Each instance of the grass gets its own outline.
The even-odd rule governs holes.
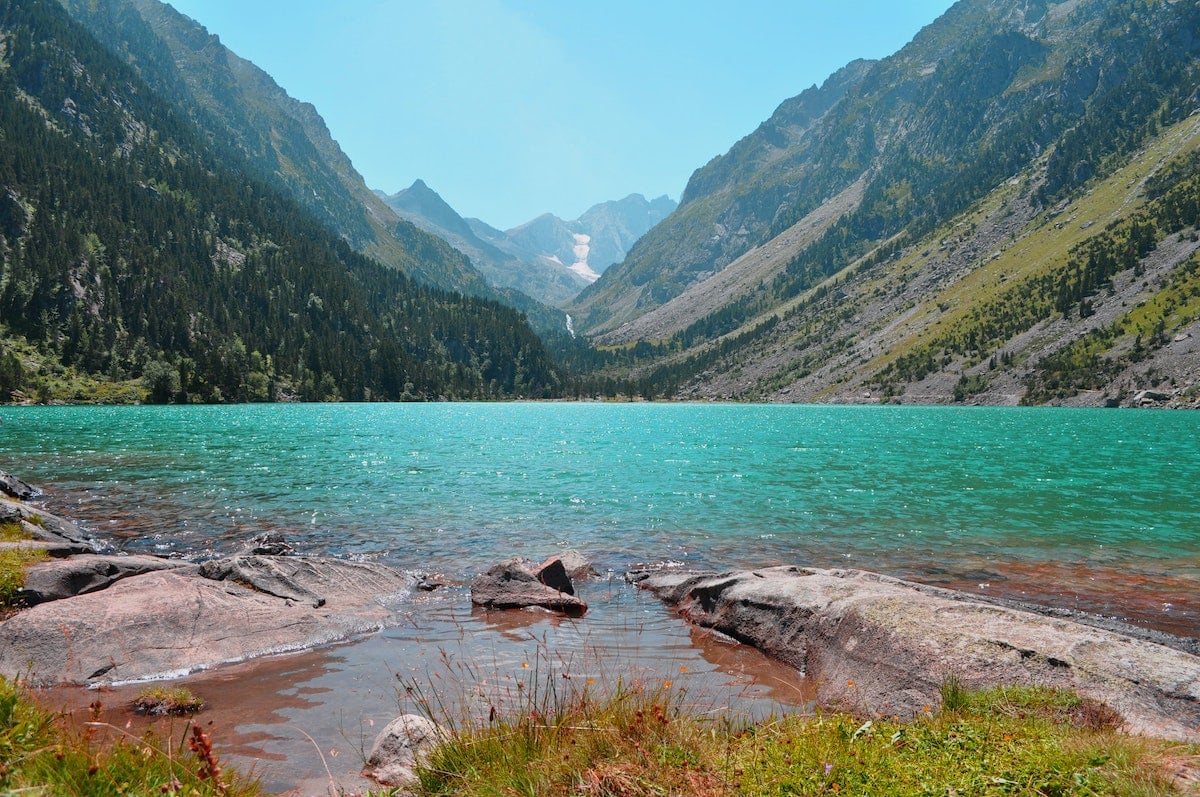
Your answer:
[[[0,793],[89,797],[171,795],[246,797],[260,793],[256,783],[224,769],[213,750],[212,738],[200,725],[188,724],[177,745],[152,735],[136,736],[97,720],[102,706],[93,703],[93,721],[85,724],[82,730],[73,729],[66,720],[41,709],[26,698],[15,684],[0,678]]]
[[[553,673],[521,690],[524,699],[507,716],[433,718],[451,729],[448,739],[434,750],[419,773],[416,795],[708,795],[825,795],[844,794],[903,795],[1174,795],[1165,763],[1184,760],[1200,763],[1200,747],[1127,737],[1114,730],[1120,718],[1107,707],[1066,692],[1024,687],[969,691],[951,679],[943,689],[943,707],[913,722],[843,713],[784,717],[752,725],[712,716],[688,704],[686,692],[664,683],[654,688],[620,683],[604,696],[592,685],[554,683]],[[429,706],[418,693],[417,705]]]
[[[44,551],[37,549],[11,548],[13,549],[0,549],[0,613],[15,608],[17,593],[24,584],[26,567],[49,558]],[[13,521],[0,523],[0,542],[16,542],[31,539],[30,535],[22,529],[20,523]]]

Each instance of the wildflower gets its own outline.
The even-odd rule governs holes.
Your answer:
[[[824,765],[824,771],[825,777],[829,775],[833,768],[832,763],[826,762]]]
[[[923,711],[926,713],[931,713],[931,708],[928,704],[923,706]]]
[[[846,685],[850,688],[854,688],[856,683],[852,680],[848,680]]]
[[[679,670],[681,674],[682,673],[686,673],[688,669],[687,666],[680,666]]]
[[[529,666],[529,662],[523,661],[521,665],[523,669],[528,669],[530,665]]]
[[[672,686],[672,681],[668,680],[665,680],[663,684],[664,688],[670,689]]]

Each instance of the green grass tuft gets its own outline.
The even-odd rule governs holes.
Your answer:
[[[1114,730],[1120,719],[1109,708],[1067,692],[1036,688],[1009,688],[972,691],[950,677],[941,690],[948,707],[908,723],[877,716],[870,719],[845,713],[779,718],[753,725],[718,718],[687,706],[686,694],[665,684],[657,688],[619,684],[608,695],[599,697],[591,685],[567,690],[557,683],[555,701],[523,688],[524,700],[509,717],[483,720],[452,719],[450,737],[435,750],[419,773],[418,795],[765,795],[877,794],[882,795],[1173,795],[1165,762],[1200,761],[1200,748],[1126,737]]]

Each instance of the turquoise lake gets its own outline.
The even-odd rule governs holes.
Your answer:
[[[80,520],[98,538],[121,550],[201,558],[231,551],[256,533],[281,530],[301,551],[374,559],[446,582],[446,589],[414,595],[394,628],[326,650],[243,663],[185,679],[206,700],[225,755],[263,778],[268,791],[323,792],[326,766],[352,784],[373,734],[406,707],[401,682],[425,683],[469,703],[481,684],[512,685],[535,665],[599,681],[674,681],[703,707],[760,715],[805,705],[803,677],[747,648],[687,626],[654,599],[622,584],[624,571],[643,566],[718,568],[788,564],[865,568],[971,592],[1082,609],[1185,636],[1200,637],[1200,413],[1115,410],[541,403],[537,404],[279,405],[223,407],[9,407],[1,414],[0,467],[46,488],[45,508]],[[567,547],[583,551],[604,576],[578,586],[591,609],[581,621],[564,621],[539,613],[474,611],[466,584],[473,575],[514,554],[540,559]],[[93,693],[69,691],[52,699],[84,718]],[[137,693],[135,684],[103,694],[105,705],[119,706]]]
[[[126,550],[202,556],[228,549],[260,531],[282,530],[301,550],[384,559],[406,569],[463,579],[514,553],[538,559],[566,547],[582,550],[604,571],[675,562],[690,567],[760,566],[773,563],[863,567],[939,584],[1060,601],[1193,635],[1200,633],[1200,416],[1190,413],[1042,409],[534,403],[530,404],[266,405],[227,407],[17,407],[5,409],[0,430],[0,466],[48,488],[48,506],[84,520],[94,533]]]

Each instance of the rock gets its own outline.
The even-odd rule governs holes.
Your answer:
[[[1166,401],[1170,399],[1171,395],[1162,391],[1150,390],[1141,390],[1136,393],[1132,400],[1133,405],[1135,406]]]
[[[63,599],[104,589],[122,579],[160,570],[194,566],[183,562],[150,556],[120,556],[87,554],[38,564],[27,569],[24,586],[17,594],[29,605]]]
[[[36,488],[20,479],[5,471],[0,471],[0,492],[8,496],[22,501],[26,501],[39,495],[40,491]]]
[[[969,687],[1032,684],[1069,689],[1107,704],[1122,715],[1131,732],[1190,742],[1200,741],[1200,655],[1063,618],[1044,616],[1013,607],[981,602],[963,593],[920,585],[868,572],[781,567],[747,572],[716,574],[632,574],[630,579],[678,608],[685,618],[755,646],[794,666],[813,680],[820,702],[849,704],[886,714],[917,716],[925,705],[938,705],[943,679],[953,675]]]
[[[403,787],[414,783],[417,778],[413,768],[423,764],[430,750],[444,737],[444,733],[436,724],[424,717],[412,714],[405,714],[392,721],[376,738],[366,762],[363,774],[386,786]]]
[[[288,542],[283,534],[278,532],[268,532],[255,536],[238,554],[244,556],[260,555],[279,556],[294,555],[296,552],[294,547]]]
[[[396,620],[389,601],[412,590],[411,578],[378,564],[331,559],[290,557],[278,560],[302,564],[290,575],[306,592],[323,596],[326,604],[319,609],[260,592],[235,582],[205,579],[189,568],[162,570],[120,580],[103,590],[42,604],[18,612],[0,624],[0,674],[34,686],[102,684],[180,675],[253,657],[314,648],[375,631]]]
[[[95,552],[96,546],[74,523],[51,513],[35,509],[25,504],[10,500],[0,498],[0,522],[18,522],[22,524],[22,528],[35,539],[53,543],[69,543],[87,546],[88,550]]]
[[[538,582],[558,591],[573,596],[575,592],[572,581],[560,557],[551,557],[534,570],[534,574]]]
[[[261,592],[281,598],[308,604],[319,609],[325,602],[325,598],[306,587],[303,582],[312,580],[314,569],[309,560],[295,557],[253,556],[235,556],[228,558],[204,562],[199,569],[200,576],[215,580],[230,580],[245,584]]]
[[[18,540],[9,542],[0,542],[0,550],[9,549],[34,549],[42,551],[50,558],[61,559],[73,556],[91,554],[95,553],[95,549],[89,546],[76,543],[62,542],[49,542],[41,540]]]
[[[568,576],[573,580],[578,580],[595,577],[599,575],[591,563],[583,554],[576,550],[571,549],[565,551],[557,557],[562,563]]]
[[[472,604],[492,609],[506,609],[538,607],[561,612],[570,616],[582,616],[587,610],[586,603],[574,595],[572,586],[561,561],[557,556],[536,567],[527,560],[520,558],[511,559],[496,565],[474,579],[471,584]],[[565,585],[571,588],[571,592],[557,588],[551,584]],[[543,582],[542,578],[546,579],[550,584]]]

